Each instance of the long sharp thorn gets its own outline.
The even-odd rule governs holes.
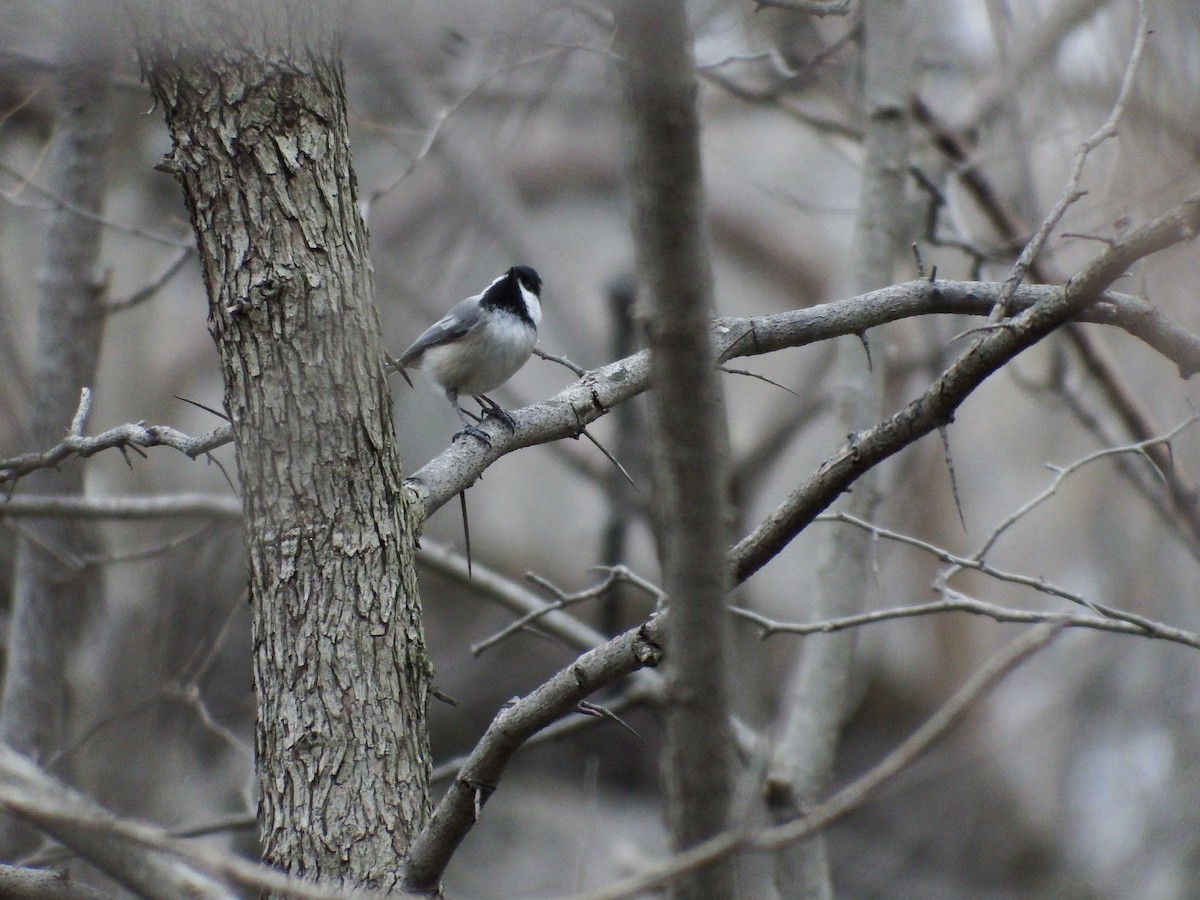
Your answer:
[[[594,436],[584,427],[582,434],[598,448],[602,453],[620,472],[633,488],[637,489],[637,485],[624,467]]]
[[[465,489],[459,493],[463,525],[465,549],[469,577],[473,577],[472,566],[472,560],[467,504],[465,494]]]

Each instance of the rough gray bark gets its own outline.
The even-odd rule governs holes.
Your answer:
[[[671,621],[667,630],[664,774],[668,824],[673,847],[679,851],[725,830],[733,782],[732,737],[729,722],[729,622],[724,610],[730,577],[724,554],[729,540],[729,452],[723,393],[713,361],[715,347],[709,325],[714,309],[711,259],[705,220],[696,101],[697,87],[685,6],[677,0],[627,0],[617,3],[614,46],[621,56],[629,123],[628,156],[638,277],[648,304],[645,327],[651,352],[651,450],[655,471],[655,499],[664,588],[670,599]],[[734,894],[733,863],[723,860],[672,884],[672,897],[726,897]]]
[[[238,0],[209,0],[183,4],[148,2],[131,15],[152,89],[164,110],[174,146],[167,160],[181,183],[197,239],[210,302],[210,328],[219,350],[242,487],[254,612],[255,677],[259,708],[256,742],[264,857],[290,873],[364,887],[394,888],[408,842],[429,814],[429,754],[426,729],[429,668],[423,641],[413,556],[418,523],[396,454],[367,246],[349,151],[345,96],[336,25],[345,5],[317,2],[241,4]]]
[[[889,284],[901,236],[908,147],[908,83],[911,65],[905,0],[866,0],[863,7],[864,96],[867,114],[863,178],[852,247],[853,292],[862,293]],[[783,724],[768,765],[765,794],[770,813],[778,823],[803,815],[828,789],[847,699],[857,630],[807,639],[785,690]],[[872,537],[860,529],[835,528],[825,532],[813,604],[806,617],[816,620],[841,618],[861,611],[872,580]],[[862,346],[843,340],[838,346],[834,375],[835,404],[840,432],[850,434],[865,430],[881,419],[885,355],[876,351],[870,365]],[[775,857],[775,883],[782,896],[825,899],[834,896],[821,834],[783,849]],[[880,499],[879,470],[875,467],[858,478],[853,490],[833,507],[870,522]]]
[[[69,3],[62,16],[55,90],[54,131],[46,171],[46,187],[59,200],[50,216],[40,271],[36,345],[32,383],[31,438],[34,448],[60,441],[79,407],[81,388],[93,384],[103,331],[103,285],[96,272],[103,230],[96,218],[80,214],[101,212],[107,185],[106,159],[112,123],[107,77],[112,53],[107,14],[89,14],[84,3]],[[97,577],[82,557],[93,550],[94,539],[87,525],[63,519],[31,520],[18,544],[0,719],[0,740],[38,762],[62,747],[68,699],[67,670],[73,636],[98,592]],[[41,471],[31,475],[26,488],[39,493],[67,496],[83,493],[83,466],[73,463],[60,470]],[[6,817],[0,821],[0,857],[11,859],[30,848],[37,836]]]

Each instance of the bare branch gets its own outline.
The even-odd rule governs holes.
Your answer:
[[[536,614],[539,619],[539,626],[572,648],[587,651],[603,645],[609,640],[605,635],[558,609],[525,587],[503,576],[485,565],[475,562],[473,575],[468,573],[465,558],[439,542],[423,537],[417,553],[417,560],[419,564],[479,593],[521,616]]]
[[[755,831],[729,831],[671,858],[667,863],[603,889],[579,896],[576,900],[624,900],[663,885],[682,874],[710,864],[714,859],[724,857],[743,849],[765,851],[778,849],[809,837],[863,805],[885,785],[914,762],[964,718],[968,711],[995,688],[1005,676],[1047,644],[1063,628],[1058,623],[1037,625],[999,651],[971,676],[939,710],[873,768],[814,809],[807,816],[788,823]]]
[[[759,9],[766,8],[773,8],[812,14],[822,18],[828,15],[841,16],[849,14],[851,6],[850,0],[755,0],[755,4]]]
[[[1145,455],[1147,448],[1163,444],[1167,444],[1185,429],[1196,423],[1200,418],[1193,415],[1164,435],[1126,446],[1104,448],[1087,455],[1064,467],[1048,466],[1056,475],[1045,489],[1002,520],[985,541],[982,547],[975,555],[975,559],[982,560],[994,545],[1001,535],[1034,509],[1055,494],[1063,480],[1079,469],[1095,461],[1118,455],[1131,454]]]
[[[471,653],[476,656],[524,628],[553,612],[586,600],[600,598],[619,583],[632,584],[654,597],[660,606],[665,598],[665,593],[623,566],[607,568],[607,576],[597,584],[574,593],[564,592],[545,579],[531,573],[526,576],[555,597],[553,601],[530,610],[496,634],[471,646]]]
[[[1200,196],[1194,197],[1149,224],[1136,229],[1099,256],[1056,294],[1032,306],[983,337],[951,364],[926,392],[879,425],[850,437],[850,442],[805,480],[777,510],[732,550],[737,581],[745,580],[775,555],[864,472],[940,426],[948,424],[959,405],[996,370],[1098,300],[1105,289],[1135,261],[1165,247],[1191,239],[1200,227]]]
[[[843,300],[767,316],[717,319],[714,326],[720,361],[802,346],[914,316],[940,313],[987,316],[1001,295],[1002,285],[990,283],[916,280]],[[479,442],[457,442],[410,477],[408,484],[421,495],[427,516],[472,483],[499,457],[521,448],[579,434],[583,426],[601,417],[615,406],[644,391],[649,383],[648,352],[644,351],[592,371],[554,397],[514,412],[517,427],[513,434],[501,426],[484,424],[493,445],[487,448]],[[1200,370],[1200,338],[1179,327],[1148,302],[1126,294],[1096,292],[1093,306],[1078,302],[1080,285],[1076,279],[1071,290],[1072,316],[1077,320],[1117,326],[1142,340],[1176,364],[1184,378]],[[1062,298],[1065,288],[1051,285],[1020,285],[1010,308],[1024,310]],[[1196,199],[1175,210],[1181,219],[1158,227],[1166,231],[1178,226],[1181,230],[1170,239],[1172,244],[1191,238],[1187,229],[1200,224]]]
[[[59,463],[73,457],[85,458],[106,449],[145,448],[160,446],[172,447],[194,459],[232,441],[232,429],[228,426],[222,426],[206,434],[195,437],[184,434],[169,426],[159,425],[148,425],[138,422],[119,426],[90,438],[76,435],[69,435],[51,449],[0,460],[0,484],[13,483],[28,473],[41,469],[57,467]]]
[[[1125,455],[1117,457],[1118,470],[1149,502],[1159,517],[1196,559],[1200,562],[1200,489],[1176,463],[1170,444],[1146,444],[1144,455],[1151,465],[1143,465],[1135,458]],[[1101,344],[1080,327],[1072,325],[1066,331],[1068,338],[1080,357],[1087,372],[1098,384],[1103,398],[1124,427],[1126,434],[1137,440],[1148,441],[1159,433],[1144,405],[1134,396],[1127,383],[1109,359]],[[1100,446],[1115,446],[1127,437],[1116,434],[1112,424],[1092,409],[1077,385],[1058,371],[1050,387],[1064,402],[1077,421],[1096,438]]]
[[[1082,196],[1079,187],[1084,166],[1090,153],[1117,133],[1117,126],[1131,95],[1134,77],[1141,59],[1149,26],[1144,0],[1135,0],[1138,12],[1135,40],[1117,99],[1106,122],[1078,147],[1073,158],[1069,178],[1061,195],[1020,254],[1005,282],[1005,289],[1000,302],[989,318],[989,322],[996,322],[1008,315],[1008,297],[1024,279],[1026,274],[1045,242],[1068,208]]]
[[[920,549],[960,569],[970,569],[987,575],[998,580],[1030,588],[1049,595],[1061,598],[1097,611],[1088,600],[1081,595],[1056,586],[1040,577],[1035,577],[1004,571],[988,564],[978,557],[970,558],[957,555],[920,539],[879,526],[842,512],[819,515],[815,521],[838,521],[853,525],[868,532],[873,536],[883,538]],[[938,582],[946,580],[940,577]]]
[[[495,789],[512,755],[537,731],[576,709],[592,692],[642,668],[657,665],[662,656],[663,629],[667,614],[663,614],[583,655],[531,693],[501,709],[469,757],[423,831],[412,842],[402,881],[407,889],[417,891],[436,891],[449,859],[474,824],[483,805]]]
[[[115,900],[113,895],[80,883],[67,872],[58,872],[0,864],[0,894],[11,900]]]
[[[84,207],[44,187],[40,186],[6,163],[0,160],[0,170],[43,198],[47,202],[37,203],[21,198],[20,191],[0,191],[0,197],[16,207],[49,211],[56,210],[68,212],[83,219],[97,223],[107,229],[170,247],[192,249],[189,239],[162,236],[138,227],[115,222],[95,211]]]
[[[107,497],[68,495],[17,495],[0,502],[0,518],[41,517],[67,517],[88,519],[141,520],[182,517],[201,517],[234,522],[242,521],[242,509],[240,501],[235,497],[200,494],[173,494],[166,495],[135,497]]]
[[[153,298],[174,276],[180,272],[195,253],[195,247],[187,246],[181,248],[174,258],[158,277],[126,298],[109,303],[105,311],[110,314],[127,311]]]
[[[721,361],[807,345],[910,317],[935,314],[987,315],[1001,296],[1002,285],[982,282],[930,281],[920,279],[837,301],[766,316],[718,319],[714,324]],[[481,447],[478,442],[457,442],[410,477],[408,485],[422,496],[426,517],[475,481],[495,459],[521,448],[582,434],[582,428],[624,401],[643,392],[648,384],[648,351],[643,351],[592,371],[555,396],[516,412],[516,433],[498,427],[490,434],[492,448]],[[68,438],[48,450],[0,460],[0,484],[11,484],[27,473],[112,448],[170,446],[194,459],[232,441],[232,430],[226,425],[200,436],[189,436],[169,426],[137,423],[119,426],[92,437]],[[1107,291],[1093,305],[1075,313],[1075,321],[1100,323],[1123,329],[1172,361],[1185,379],[1200,370],[1200,337],[1178,326],[1152,304],[1131,295]],[[1010,307],[1020,311],[1059,296],[1064,288],[1052,285],[1020,285]]]
[[[183,896],[221,900],[235,897],[234,893],[171,855],[148,851],[165,849],[161,831],[149,827],[123,822],[92,804],[81,795],[50,778],[29,760],[6,745],[0,745],[0,805],[28,821],[68,846],[119,883],[145,897],[166,900]],[[138,839],[152,835],[157,843]]]
[[[929,130],[932,141],[954,163],[962,183],[1001,238],[1008,242],[1016,241],[1023,230],[979,167],[968,165],[977,144],[974,137],[938,121],[930,109],[918,98],[912,103],[916,119]],[[1166,490],[1157,490],[1144,470],[1125,459],[1118,461],[1122,474],[1148,499],[1159,516],[1185,544],[1191,553],[1200,559],[1200,506],[1196,489],[1174,466],[1166,450],[1152,447],[1146,450],[1167,479]],[[1133,439],[1147,440],[1159,432],[1098,341],[1076,323],[1070,323],[1065,330],[1066,337],[1077,352],[1084,367]],[[1031,66],[1037,66],[1084,20],[1096,14],[1098,7],[1090,0],[1068,0],[1056,6],[1049,20],[1038,29],[1025,55],[1033,54],[1037,62],[1017,66],[1017,77],[1027,75]],[[1057,379],[1053,385],[1077,419],[1105,445],[1120,443],[1082,403],[1066,379]],[[946,204],[945,198],[932,182],[923,186],[935,196],[930,205],[929,237],[936,243],[947,243],[935,238],[937,208]],[[1032,261],[1028,276],[1040,282],[1053,283],[1064,279],[1049,274],[1044,264]],[[1103,236],[1089,236],[1110,246],[1112,240]],[[984,258],[971,247],[963,251],[976,254],[977,262]],[[1183,368],[1184,377],[1191,373]]]
[[[730,609],[733,615],[758,627],[764,639],[780,634],[791,634],[800,636],[831,633],[886,621],[951,612],[965,612],[993,619],[998,622],[1031,624],[1047,623],[1169,641],[1200,650],[1200,634],[1155,622],[1148,627],[1121,619],[1047,611],[1012,609],[972,598],[959,592],[946,589],[946,599],[880,610],[842,618],[809,623],[793,623],[777,621],[754,611],[738,607]]]

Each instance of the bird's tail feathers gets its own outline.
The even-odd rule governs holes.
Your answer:
[[[398,372],[408,384],[411,389],[415,387],[409,375],[405,366],[398,360],[389,356],[386,357],[384,366],[385,372]]]

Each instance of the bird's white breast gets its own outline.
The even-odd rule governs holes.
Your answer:
[[[451,344],[431,347],[424,352],[421,366],[439,384],[465,395],[483,394],[501,385],[516,373],[528,359],[536,342],[536,330],[516,314],[499,312]],[[534,322],[539,322],[541,317],[540,305],[536,297],[522,290],[530,315]]]

